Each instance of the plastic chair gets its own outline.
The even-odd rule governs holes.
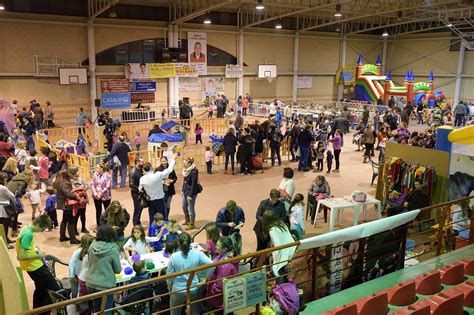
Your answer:
[[[136,302],[153,297],[153,288],[145,288],[137,291],[125,297],[119,301],[113,301],[117,305],[124,305]],[[132,315],[145,314],[147,303],[151,309],[152,300],[148,300],[143,302],[123,307],[122,310]]]
[[[415,304],[408,307],[408,309],[412,310],[416,310],[424,307],[429,306],[431,311],[431,315],[463,315],[464,311],[464,296],[462,292],[452,297],[445,299],[439,295],[433,296],[427,299]]]
[[[434,270],[426,274],[424,274],[416,278],[416,292],[417,294],[426,295],[431,295],[437,293],[442,290],[441,281],[441,275],[439,271],[438,270]]]
[[[383,315],[387,314],[388,308],[388,294],[385,292],[378,292],[366,297],[359,300],[354,303],[359,311],[358,315]]]
[[[370,161],[372,169],[372,176],[371,185],[372,187],[375,180],[379,174],[379,169],[380,163],[375,163],[371,158]],[[382,161],[379,162],[383,163]]]
[[[451,285],[455,285],[461,283],[465,280],[464,275],[464,266],[461,262],[457,262],[450,265],[444,267],[440,269],[441,276],[441,280],[442,284]]]
[[[58,291],[56,291],[48,290],[48,293],[51,299],[53,304],[56,303],[70,299],[70,291],[66,289],[62,289]],[[55,310],[57,315],[68,315],[67,308],[68,307],[64,306]]]
[[[215,223],[214,221],[209,221],[204,224],[191,236],[192,242],[194,242],[196,236],[202,232],[208,225]]]
[[[357,308],[358,307],[354,304],[349,305],[340,307],[336,307],[336,308],[330,311],[323,312],[322,315],[358,315]]]
[[[68,264],[57,257],[52,255],[47,255],[44,257],[44,261],[46,265],[54,277],[56,278],[56,273],[55,269],[56,263],[58,263],[65,266],[69,266]]]
[[[389,304],[396,306],[406,306],[411,304],[416,301],[416,284],[414,280],[409,280],[387,289],[388,298]]]
[[[469,260],[467,259],[461,259],[460,262],[464,264],[464,273],[469,276],[474,276],[474,259]]]
[[[400,309],[396,311],[389,313],[389,315],[430,315],[431,313],[430,308],[427,304],[426,306],[420,308],[416,310]]]

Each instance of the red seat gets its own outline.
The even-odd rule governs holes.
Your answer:
[[[474,281],[468,281],[470,282],[463,283],[444,291],[440,293],[440,297],[441,296],[445,298],[450,298],[455,296],[461,293],[464,295],[464,306],[472,308],[474,307]]]
[[[396,311],[389,313],[389,315],[431,315],[430,308],[428,305],[426,306],[416,310],[400,309]]]
[[[415,302],[416,300],[416,285],[414,280],[409,280],[387,289],[388,297],[389,304],[396,306],[406,306]]]
[[[464,295],[461,293],[453,296],[446,299],[438,295],[429,298],[421,301],[413,305],[408,306],[408,310],[419,310],[424,307],[429,306],[431,311],[431,315],[463,315],[464,311]]]
[[[337,307],[334,309],[330,311],[323,312],[322,315],[358,315],[357,308],[358,307],[354,304],[349,305],[341,307]]]
[[[464,268],[465,274],[470,276],[474,276],[474,259],[469,260],[467,259],[463,259],[459,261],[464,264]]]
[[[378,292],[366,297],[362,298],[354,303],[357,307],[358,311],[358,315],[386,315],[388,310],[388,296],[387,292]]]
[[[441,284],[441,280],[440,273],[438,270],[434,270],[430,272],[422,275],[416,278],[416,292],[417,294],[426,295],[431,295],[437,293],[442,290]]]
[[[440,269],[441,275],[441,280],[442,284],[451,285],[455,285],[461,283],[465,280],[464,273],[464,264],[460,262],[457,262],[450,265],[444,267]]]

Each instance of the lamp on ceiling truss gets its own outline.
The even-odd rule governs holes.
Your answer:
[[[336,17],[342,17],[341,6],[341,4],[337,3],[336,6],[336,11],[334,15]]]
[[[263,2],[263,0],[258,0],[256,5],[256,9],[259,10],[263,10],[265,8]]]
[[[453,27],[453,25],[450,18],[448,18],[446,24],[447,27]]]
[[[1,11],[5,10],[5,6],[1,3],[0,4],[0,11]]]
[[[388,33],[387,29],[384,29],[383,33],[382,34],[383,37],[388,37],[389,35],[389,31]]]
[[[280,19],[276,21],[275,25],[275,29],[281,29],[283,28],[282,24],[281,19]]]
[[[203,21],[204,24],[211,24],[212,22],[209,16],[209,14],[206,14],[206,15]]]

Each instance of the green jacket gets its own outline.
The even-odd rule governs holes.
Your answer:
[[[111,243],[99,241],[94,241],[90,246],[88,255],[89,269],[86,278],[86,286],[99,290],[104,290],[116,287],[116,281],[115,274],[119,274],[121,271],[121,266],[119,250],[115,243]]]

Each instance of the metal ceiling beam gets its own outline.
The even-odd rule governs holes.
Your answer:
[[[279,19],[290,16],[304,13],[324,8],[333,6],[337,3],[336,2],[327,4],[329,3],[326,2],[326,4],[310,7],[289,12],[275,16],[274,16],[254,22],[243,26],[242,28],[247,28],[255,26],[261,24],[269,22],[274,20]]]
[[[175,25],[184,23],[188,21],[204,14],[207,12],[216,10],[217,9],[233,3],[235,1],[231,0],[229,0],[222,2],[207,6],[196,11],[190,13],[171,21],[171,24]]]
[[[93,19],[109,9],[110,8],[115,5],[120,1],[118,0],[89,0],[88,3],[89,14],[89,18]]]

